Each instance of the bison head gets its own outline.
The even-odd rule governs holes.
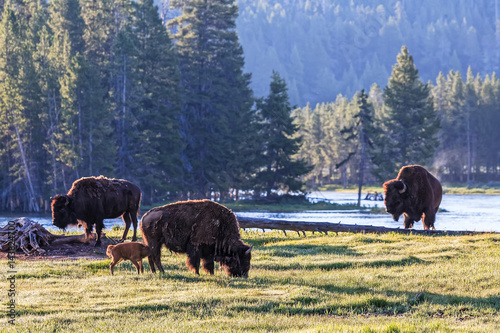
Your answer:
[[[64,229],[69,225],[77,225],[78,221],[73,207],[73,199],[66,195],[56,195],[52,200],[52,212],[53,224],[59,228]]]
[[[220,265],[224,268],[227,275],[233,277],[248,277],[248,272],[250,268],[251,252],[253,246],[249,246],[244,244],[237,249],[236,253],[232,256],[225,256]]]
[[[407,186],[403,181],[397,180],[392,180],[387,182],[383,184],[384,190],[384,201],[386,208],[387,213],[391,214],[396,222],[399,218],[403,213],[405,209],[405,201],[408,197],[408,190]]]

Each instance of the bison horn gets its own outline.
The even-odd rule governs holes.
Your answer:
[[[250,254],[252,249],[253,249],[253,245],[251,245],[249,249],[245,251],[245,254]]]
[[[406,192],[407,188],[406,184],[403,182],[402,181],[403,187],[403,189],[399,190],[400,195],[401,194],[405,192]]]

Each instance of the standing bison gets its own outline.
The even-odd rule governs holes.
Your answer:
[[[122,241],[126,239],[127,234],[132,222],[134,229],[133,242],[137,239],[136,235],[137,223],[137,215],[140,209],[141,191],[136,185],[126,180],[110,179],[101,176],[99,177],[92,177],[82,178],[74,182],[69,192],[65,195],[56,195],[52,200],[52,212],[53,224],[58,227],[63,229],[70,225],[76,225],[80,223],[85,226],[86,236],[88,240],[94,225],[96,226],[97,240],[95,246],[100,246],[101,242],[101,232],[104,227],[103,220],[107,218],[116,218],[121,216],[125,223],[125,229],[122,237]]]
[[[189,269],[199,274],[200,259],[205,273],[214,274],[214,261],[219,262],[228,276],[247,277],[250,266],[252,248],[241,241],[239,230],[239,225],[235,216],[228,208],[209,200],[179,202],[151,209],[142,217],[141,226],[144,243],[150,247],[151,254],[148,258],[152,273],[156,272],[155,267],[164,272],[160,259],[162,243],[170,250],[179,253],[187,253],[188,257],[186,263]]]
[[[404,228],[412,228],[415,221],[419,221],[422,218],[424,229],[434,229],[435,216],[438,210],[442,197],[442,188],[440,182],[423,167],[416,165],[402,167],[396,179],[390,180],[383,184],[385,195],[385,201],[386,211],[392,215],[397,222],[401,214],[404,214]]]

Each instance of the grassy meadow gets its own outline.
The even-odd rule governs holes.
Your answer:
[[[226,277],[221,270],[211,276],[201,272],[199,277],[185,269],[185,256],[163,251],[162,261],[166,271],[165,275],[151,274],[145,259],[146,273],[138,276],[131,262],[119,263],[113,277],[109,272],[109,260],[59,260],[17,261],[16,290],[17,315],[15,327],[7,323],[6,311],[0,311],[0,331],[5,332],[223,332],[495,332],[500,326],[500,234],[465,236],[429,236],[386,234],[309,234],[305,237],[291,233],[247,231],[241,233],[244,241],[254,245],[252,264],[248,279]],[[0,283],[3,307],[7,309],[7,282],[3,278]],[[108,230],[108,236],[119,238],[121,229]]]

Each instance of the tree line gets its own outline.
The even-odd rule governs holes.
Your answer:
[[[50,0],[6,0],[1,7],[0,38],[0,182],[2,186],[0,209],[33,211],[48,210],[51,196],[67,191],[75,180],[85,176],[98,175],[127,179],[138,184],[143,192],[143,203],[150,204],[170,199],[211,197],[215,193],[225,197],[239,188],[269,195],[277,189],[297,191],[303,184],[295,179],[309,170],[303,162],[290,158],[299,149],[299,140],[290,137],[296,129],[292,122],[286,84],[276,72],[271,77],[269,97],[255,100],[249,87],[250,75],[243,72],[243,52],[235,30],[235,21],[239,11],[234,1],[210,1],[178,0],[171,3],[180,12],[163,24],[153,0]]]
[[[291,102],[304,107],[308,101],[313,105],[329,101],[339,93],[351,97],[363,88],[368,89],[373,82],[384,87],[391,73],[395,55],[399,52],[401,45],[406,45],[414,55],[423,81],[434,80],[440,71],[447,73],[452,69],[465,74],[469,65],[477,72],[484,74],[500,71],[500,0],[436,0],[424,5],[417,1],[385,0],[374,1],[366,0],[315,1],[297,0],[239,0],[240,14],[236,24],[246,58],[246,70],[252,73],[252,88],[258,97],[266,94],[268,72],[272,69],[277,70],[288,83]]]
[[[51,0],[6,0],[1,8],[0,41],[0,210],[48,211],[51,195],[66,192],[75,180],[85,176],[98,175],[127,179],[140,186],[145,204],[157,204],[166,200],[202,198],[214,196],[238,198],[241,189],[259,197],[303,190],[304,181],[311,188],[330,183],[359,184],[393,178],[402,165],[415,163],[435,167],[446,181],[479,181],[498,180],[499,152],[497,133],[500,99],[499,79],[493,74],[482,77],[468,72],[464,81],[458,71],[439,76],[435,85],[422,82],[409,50],[403,46],[385,89],[374,83],[369,90],[356,93],[352,99],[339,95],[335,102],[297,108],[291,104],[287,84],[278,72],[271,71],[267,97],[255,98],[250,85],[252,76],[244,71],[245,61],[236,30],[237,7],[233,0],[171,0],[176,15],[163,15],[163,22],[152,0]]]
[[[429,82],[425,84],[420,80],[418,71],[407,48],[403,47],[386,87],[382,89],[377,83],[373,84],[368,93],[358,92],[351,99],[339,94],[334,102],[317,104],[313,109],[310,105],[294,110],[295,121],[303,141],[298,156],[314,166],[313,170],[303,178],[309,188],[318,188],[329,184],[354,185],[365,176],[364,183],[379,184],[395,177],[402,166],[410,164],[420,164],[429,167],[442,181],[465,183],[498,183],[500,179],[500,133],[497,128],[500,124],[500,81],[494,72],[483,76],[473,73],[470,66],[464,78],[459,71],[451,71],[447,74],[440,72],[435,83]]]

